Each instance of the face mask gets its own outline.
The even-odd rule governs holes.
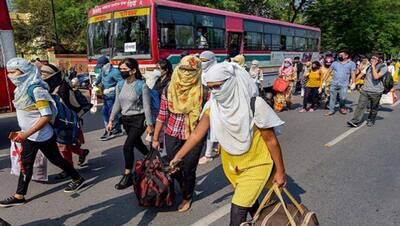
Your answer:
[[[344,59],[341,55],[340,57],[339,55],[338,60],[342,62],[343,60],[344,62]]]
[[[197,32],[197,35],[200,36],[202,35],[202,32]]]
[[[50,94],[51,92],[52,94],[55,89],[56,88],[60,85],[61,85],[62,79],[61,72],[59,71],[55,73],[48,78],[49,79],[44,80],[49,86],[50,90]]]
[[[121,71],[120,73],[122,78],[125,80],[130,76],[129,71]]]
[[[329,67],[331,66],[330,62],[329,64],[324,64],[324,66],[328,68]]]
[[[11,77],[9,75],[8,77],[13,84],[18,87],[19,86],[25,82],[28,77],[28,74],[26,73],[18,76]]]
[[[286,68],[290,66],[292,64],[288,63],[284,63],[284,67],[286,67]]]

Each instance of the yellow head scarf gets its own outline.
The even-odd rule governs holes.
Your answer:
[[[233,60],[235,62],[242,67],[245,67],[245,57],[242,55],[238,55],[234,57]]]
[[[201,60],[194,56],[189,55],[189,56],[184,57],[174,70],[171,80],[170,84],[167,91],[168,105],[169,111],[176,114],[185,114],[185,138],[187,139],[194,130],[197,125],[200,116],[203,97],[203,91],[201,83],[201,76],[202,72],[201,65]]]

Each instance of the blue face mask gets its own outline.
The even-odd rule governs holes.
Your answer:
[[[289,63],[285,63],[284,66],[285,67],[287,68],[288,67],[292,64]]]
[[[18,76],[14,76],[12,77],[8,76],[8,77],[13,84],[17,87],[24,83],[28,77],[28,73],[23,74]]]

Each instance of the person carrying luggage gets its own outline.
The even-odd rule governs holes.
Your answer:
[[[245,221],[248,213],[254,214],[258,207],[258,198],[269,179],[274,166],[276,171],[272,181],[280,186],[286,185],[285,170],[280,146],[273,128],[279,126],[284,123],[261,97],[257,97],[257,88],[246,71],[237,65],[223,62],[214,66],[206,73],[205,80],[212,93],[211,98],[204,107],[203,115],[196,129],[170,162],[170,166],[173,168],[184,159],[203,138],[210,128],[220,145],[221,157],[224,173],[233,186],[234,190],[230,215],[230,226],[238,226]]]
[[[14,142],[21,143],[23,148],[21,156],[22,165],[16,193],[10,197],[0,201],[0,207],[7,207],[21,205],[26,202],[25,198],[32,176],[35,159],[39,148],[49,161],[66,172],[72,179],[63,192],[73,192],[79,189],[84,183],[84,179],[61,155],[57,146],[55,134],[49,122],[57,115],[56,103],[48,92],[48,85],[42,80],[38,67],[22,58],[12,58],[7,64],[8,77],[16,87],[14,94],[14,99],[13,104],[16,110],[17,118],[21,131],[12,133],[10,137]],[[33,91],[35,100],[29,97],[28,89],[32,84],[40,84]]]
[[[205,93],[201,82],[201,77],[202,71],[200,58],[190,55],[183,58],[174,71],[169,85],[165,90],[161,99],[160,112],[157,119],[152,145],[156,150],[160,150],[159,136],[165,123],[165,145],[168,161],[172,160],[175,155],[189,137],[189,136],[195,129],[198,123],[202,109],[204,97]],[[184,212],[190,209],[196,181],[196,171],[204,141],[190,147],[193,151],[183,159],[183,166],[181,170],[174,173],[172,177],[177,180],[180,186],[183,198],[182,202],[178,208],[178,212]]]

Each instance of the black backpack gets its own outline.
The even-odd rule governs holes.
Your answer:
[[[391,91],[394,86],[394,82],[393,77],[391,73],[391,72],[387,71],[389,72],[386,72],[384,76],[382,78],[382,82],[384,86],[384,90],[383,93],[386,94]]]

